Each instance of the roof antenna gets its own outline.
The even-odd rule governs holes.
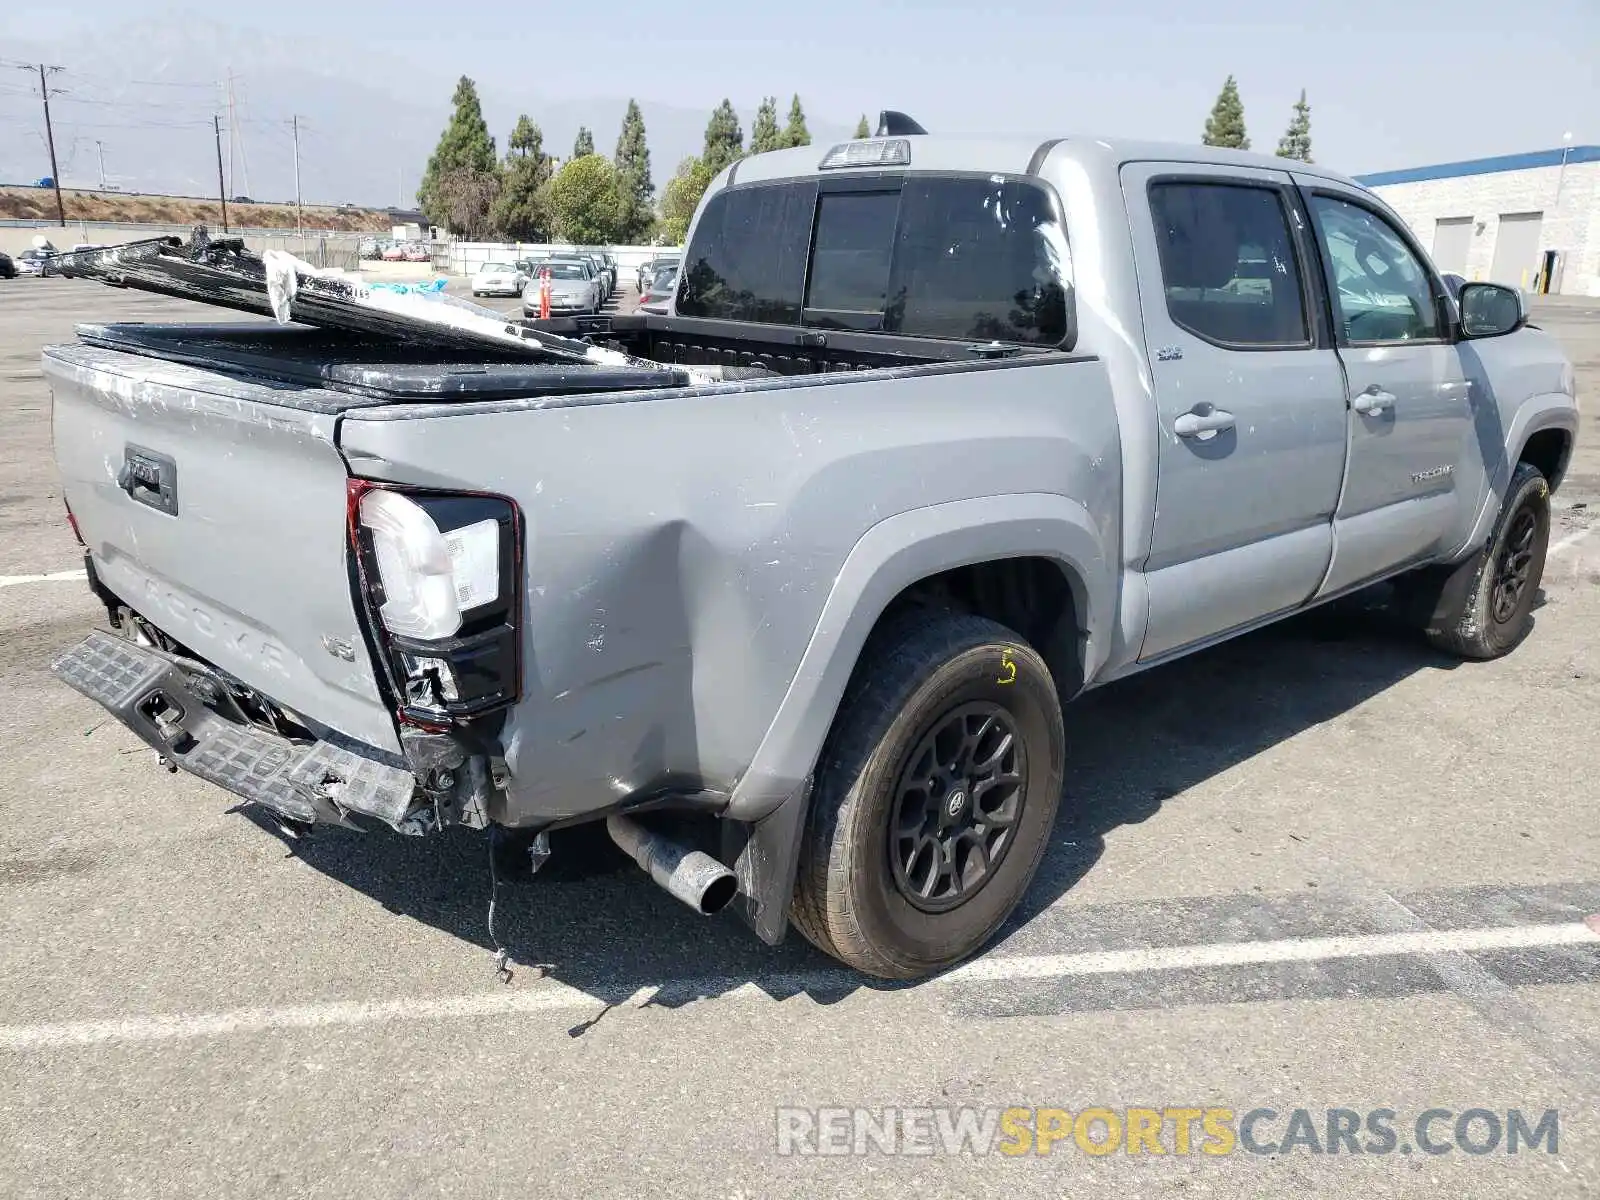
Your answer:
[[[928,132],[908,115],[894,110],[881,110],[876,137],[895,136],[924,135]]]

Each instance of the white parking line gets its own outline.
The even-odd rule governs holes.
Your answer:
[[[0,576],[0,587],[6,587],[27,584],[47,582],[83,581],[86,577],[85,571],[81,569],[46,574],[5,576]]]
[[[328,1002],[191,1014],[169,1014],[30,1025],[0,1026],[0,1050],[17,1052],[103,1044],[135,1044],[284,1030],[367,1026],[435,1019],[511,1016],[553,1011],[592,1012],[606,1002],[583,990],[551,980],[537,980],[525,988],[445,997]],[[973,961],[923,986],[941,989],[958,984],[1061,979],[1080,976],[1400,955],[1425,955],[1553,946],[1600,945],[1600,933],[1581,922],[1556,924],[1196,945],[1057,955],[993,955]],[[759,1000],[810,992],[861,987],[864,978],[841,968],[748,978],[688,978],[640,988],[617,1003],[622,1007],[639,1007],[664,994],[678,1000],[700,997]]]

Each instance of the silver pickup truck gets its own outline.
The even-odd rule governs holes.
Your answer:
[[[1505,654],[1529,631],[1558,486],[1578,429],[1573,370],[1512,289],[1477,282],[1449,289],[1405,226],[1374,194],[1322,167],[1195,147],[1098,141],[963,139],[912,132],[748,157],[716,178],[693,221],[671,314],[507,324],[505,333],[592,346],[594,363],[513,362],[365,330],[270,324],[82,327],[78,343],[47,348],[55,453],[93,586],[113,626],[60,656],[58,674],[112,711],[165,758],[300,827],[321,822],[421,835],[453,823],[520,835],[538,859],[553,829],[598,820],[673,894],[707,912],[732,902],[770,943],[792,923],[819,948],[874,976],[915,978],[980,948],[1018,903],[1045,850],[1063,789],[1065,703],[1080,693],[1383,580],[1437,647],[1471,659]]]

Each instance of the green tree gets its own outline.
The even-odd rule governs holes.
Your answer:
[[[716,174],[702,158],[689,157],[680,162],[674,176],[665,186],[661,204],[661,233],[669,244],[681,245],[686,238],[689,225],[704,193]]]
[[[614,166],[618,196],[619,241],[636,242],[647,236],[654,221],[654,202],[655,188],[651,177],[650,160],[642,114],[636,102],[630,98],[616,147]]]
[[[572,158],[575,159],[596,153],[592,132],[585,126],[580,125],[575,141]]]
[[[431,223],[448,226],[459,233],[471,233],[488,224],[488,206],[480,214],[471,207],[479,200],[498,191],[498,170],[495,143],[487,128],[474,82],[462,75],[453,93],[453,114],[427,164],[417,191],[417,201]]]
[[[782,135],[782,144],[787,147],[796,147],[810,145],[811,139],[806,123],[804,112],[798,94],[793,94],[786,125]]]
[[[1235,79],[1229,74],[1206,122],[1202,141],[1204,145],[1245,150],[1250,149],[1250,141],[1246,133],[1243,109]]]
[[[611,163],[602,156],[593,153],[567,161],[544,188],[544,201],[550,213],[554,233],[557,238],[583,245],[603,245],[617,241],[619,221],[616,173]]]
[[[765,153],[782,148],[782,136],[777,121],[776,98],[771,96],[763,98],[756,114],[751,131],[750,153],[755,154]]]
[[[543,152],[541,129],[524,113],[519,118],[508,142],[508,152],[502,168],[502,187],[491,214],[491,221],[495,228],[513,240],[534,242],[549,240],[550,220],[544,204],[543,189],[551,175],[550,157]]]
[[[872,132],[865,114],[860,117],[854,133],[853,137],[857,139],[862,139],[870,137]]]
[[[714,110],[706,128],[703,154],[701,160],[714,176],[724,168],[743,156],[743,133],[731,102],[725,98]]]
[[[1293,115],[1285,133],[1279,142],[1276,152],[1277,156],[1309,163],[1313,161],[1311,154],[1310,119],[1310,108],[1303,88],[1299,99],[1293,107]]]

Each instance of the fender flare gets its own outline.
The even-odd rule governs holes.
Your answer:
[[[1117,575],[1106,554],[1115,532],[1099,529],[1082,503],[1049,493],[1016,493],[949,502],[902,512],[871,527],[854,545],[841,567],[793,679],[749,765],[734,788],[725,816],[738,821],[757,821],[805,788],[867,637],[893,599],[915,582],[954,568],[1005,558],[1036,557],[1057,561],[1067,573],[1080,624],[1085,632],[1084,679],[1091,679],[1106,660],[1116,605]]]
[[[1535,434],[1552,429],[1564,431],[1574,446],[1578,435],[1579,415],[1571,396],[1560,392],[1531,396],[1519,406],[1505,437],[1502,460],[1492,465],[1486,496],[1467,539],[1447,560],[1453,561],[1485,544],[1496,520],[1513,472],[1527,443]]]

